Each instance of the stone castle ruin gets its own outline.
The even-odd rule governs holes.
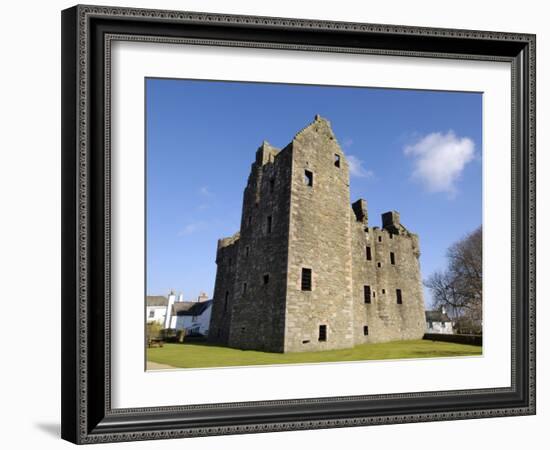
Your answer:
[[[358,344],[423,338],[425,325],[424,304],[419,261],[420,250],[418,236],[408,231],[400,222],[399,213],[393,211],[382,214],[382,228],[369,226],[366,200],[360,199],[350,204],[349,166],[328,121],[317,115],[312,123],[298,133],[282,151],[264,142],[257,151],[244,193],[240,231],[231,237],[219,239],[216,259],[217,267],[209,340],[232,347],[277,352],[297,352],[349,348]]]

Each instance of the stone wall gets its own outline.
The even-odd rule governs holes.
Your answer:
[[[483,340],[483,335],[461,334],[448,334],[434,333],[432,334],[426,333],[423,337],[424,340],[439,341],[446,342],[450,342],[469,345],[482,346]]]
[[[236,265],[239,246],[239,235],[238,233],[231,237],[219,240],[216,257],[217,270],[213,298],[214,299],[208,337],[210,341],[227,345],[229,340],[229,335],[231,320],[231,314],[235,296],[235,285]]]
[[[383,342],[395,340],[421,339],[424,333],[425,325],[423,292],[419,264],[418,238],[402,227],[398,230],[374,227],[365,227],[362,223],[354,222],[352,226],[353,232],[352,242],[353,264],[353,288],[355,303],[354,335],[356,344],[366,342]],[[371,293],[370,303],[365,303],[364,286],[369,286]],[[401,291],[402,304],[397,304],[397,288]],[[371,260],[367,260],[367,247],[370,247]],[[391,252],[394,256],[394,265],[391,260]],[[369,328],[365,335],[365,326]]]
[[[349,176],[348,164],[333,134],[328,121],[317,117],[314,123],[302,130],[293,140],[292,181],[287,302],[286,310],[285,351],[311,351],[353,347],[351,275],[350,230],[349,217],[350,213]],[[312,290],[307,292],[301,289],[302,268],[309,268],[312,272]],[[320,326],[326,326],[326,340],[320,340]],[[306,174],[306,170],[313,175],[312,184]],[[337,157],[340,161],[336,167]]]

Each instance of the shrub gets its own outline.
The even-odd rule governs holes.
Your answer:
[[[156,339],[162,338],[162,330],[163,332],[162,326],[159,322],[153,321],[155,322],[150,322],[146,324],[146,330],[147,340]]]

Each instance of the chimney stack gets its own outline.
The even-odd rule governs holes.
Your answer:
[[[205,292],[201,292],[198,297],[197,301],[199,302],[203,302],[208,300],[208,296]]]
[[[173,290],[171,290],[168,296],[168,301],[166,313],[165,320],[164,328],[171,328],[172,310],[172,308],[176,298],[176,296]]]

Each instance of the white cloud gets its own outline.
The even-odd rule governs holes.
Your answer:
[[[206,222],[199,221],[197,222],[193,222],[188,224],[181,229],[177,234],[177,236],[184,236],[196,233],[196,232],[201,231],[206,228]]]
[[[346,158],[348,162],[349,166],[349,171],[351,176],[363,178],[370,178],[374,176],[374,172],[370,170],[365,169],[363,166],[363,161],[353,155],[348,155]]]
[[[353,139],[349,138],[345,138],[343,141],[342,145],[345,147],[349,147],[348,148],[352,146],[354,142]]]
[[[467,164],[475,158],[475,146],[473,141],[466,137],[457,137],[451,129],[445,134],[439,132],[429,134],[419,139],[415,144],[404,146],[404,155],[414,158],[414,166],[412,178],[421,182],[429,192],[446,192],[454,196],[457,191],[456,184]]]
[[[198,210],[205,210],[209,208],[212,200],[215,196],[210,190],[208,186],[201,186],[198,190],[199,196],[202,198],[201,201],[197,207]]]
[[[208,186],[202,186],[199,190],[200,195],[201,195],[205,197],[213,197],[214,194],[209,190]]]

